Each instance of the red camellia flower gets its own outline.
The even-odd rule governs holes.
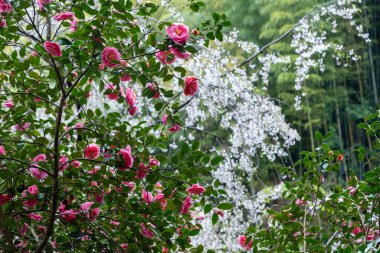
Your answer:
[[[190,37],[189,31],[189,27],[181,23],[173,23],[172,25],[166,28],[166,32],[170,39],[172,39],[176,44],[180,44],[181,45],[185,44]]]
[[[192,205],[192,199],[189,195],[188,197],[186,197],[182,205],[180,210],[180,214],[186,214],[188,213],[190,208]]]
[[[205,188],[197,184],[193,184],[191,187],[186,190],[189,194],[194,194],[199,195],[203,193],[204,193],[205,189]]]
[[[116,61],[120,62],[121,58],[119,51],[116,48],[112,47],[105,47],[102,54],[102,63],[106,66],[110,68],[112,68],[118,66],[118,63],[113,62]]]
[[[138,109],[136,105],[132,105],[134,106],[130,106],[128,109],[128,113],[131,115],[129,116],[134,116],[137,112]]]
[[[61,57],[62,55],[61,49],[59,45],[58,44],[54,42],[47,41],[44,43],[44,47],[47,52],[52,56]]]
[[[243,249],[247,251],[248,250],[251,248],[252,248],[253,241],[252,243],[252,241],[248,242],[246,241],[247,239],[247,237],[242,235],[240,237],[239,235],[238,241],[240,245]]]
[[[10,195],[6,194],[0,194],[0,206],[3,205],[4,205],[12,199],[12,197]]]
[[[189,76],[185,78],[185,82],[184,93],[186,96],[191,96],[195,95],[198,90],[198,79],[196,77],[192,76]]]
[[[85,158],[90,159],[96,159],[100,154],[100,150],[97,144],[93,143],[89,145],[88,145],[85,150],[84,154]]]
[[[173,124],[168,130],[170,132],[178,132],[181,128],[181,126],[177,124]]]
[[[147,83],[146,86],[146,87],[151,89],[152,92],[154,92],[153,99],[158,99],[160,97],[160,93],[158,89],[157,91],[155,85],[151,83]]]
[[[341,154],[337,156],[336,160],[339,162],[343,160],[344,156]]]

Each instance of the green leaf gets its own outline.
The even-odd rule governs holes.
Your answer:
[[[211,204],[206,204],[204,208],[204,212],[205,214],[209,213],[212,209],[212,208]]]
[[[234,206],[232,204],[228,203],[222,203],[218,205],[218,208],[222,210],[229,210],[233,209]]]
[[[212,224],[215,225],[217,223],[219,219],[219,215],[215,213],[212,215]]]
[[[222,156],[218,156],[214,158],[211,160],[211,165],[216,165],[220,163],[222,161],[223,161],[224,158]]]

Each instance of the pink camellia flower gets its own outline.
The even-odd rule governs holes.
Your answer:
[[[177,124],[173,124],[168,130],[170,132],[178,132],[181,128],[181,126]]]
[[[139,164],[139,168],[136,172],[136,178],[142,179],[146,177],[147,176],[149,172],[149,168],[147,167],[142,163]]]
[[[93,175],[97,173],[98,170],[99,172],[100,168],[99,166],[95,166],[93,170],[90,170],[86,173]]]
[[[194,184],[186,190],[189,194],[192,194],[201,195],[203,192],[204,194],[205,188],[197,184]]]
[[[29,168],[29,171],[33,177],[39,180],[40,180],[44,179],[48,177],[48,174],[46,172],[39,169],[35,166]]]
[[[118,228],[120,224],[120,222],[115,220],[114,220],[109,223],[113,225],[117,228]]]
[[[38,200],[36,199],[31,199],[24,201],[23,204],[25,207],[29,207],[30,208],[36,206],[38,204]]]
[[[88,217],[90,221],[94,221],[99,215],[100,211],[100,209],[98,206],[97,208],[91,209],[89,213],[89,217]]]
[[[64,221],[70,223],[75,221],[76,219],[76,217],[78,213],[76,210],[70,209],[69,210],[65,210],[65,211],[61,213],[61,216]]]
[[[248,242],[246,241],[247,239],[247,237],[242,235],[238,237],[238,241],[240,245],[243,249],[247,251],[248,250],[252,248],[253,243],[252,241]]]
[[[127,103],[128,101],[129,106],[133,106],[135,104],[137,96],[136,98],[136,96],[135,91],[134,93],[133,89],[129,88],[126,89],[126,95],[125,93],[126,99]]]
[[[150,157],[149,160],[149,167],[156,167],[160,165],[160,162],[156,159],[154,157]]]
[[[162,190],[163,188],[162,184],[160,182],[156,182],[155,185],[156,188]]]
[[[361,227],[356,227],[352,230],[352,234],[356,235],[362,232],[363,231],[359,228]]]
[[[58,247],[58,242],[57,244],[56,240],[52,240],[51,243],[52,248],[55,249]]]
[[[98,66],[99,70],[104,70],[105,66],[105,64],[99,64],[99,68]]]
[[[160,97],[160,93],[158,89],[157,91],[155,85],[151,83],[147,83],[146,86],[146,87],[151,89],[152,92],[154,92],[153,99],[158,99]]]
[[[84,212],[88,212],[93,204],[95,203],[93,202],[86,202],[82,204],[81,205],[81,210]]]
[[[189,195],[188,197],[186,197],[180,209],[180,214],[186,214],[188,213],[190,208],[192,205],[192,199]]]
[[[135,115],[136,115],[138,109],[136,105],[132,105],[134,106],[130,106],[128,109],[128,111],[129,115],[133,117]]]
[[[160,51],[156,53],[156,58],[161,62],[164,64],[170,64],[176,61],[175,56],[171,48],[167,51]],[[170,59],[168,59],[168,58],[170,54]]]
[[[62,155],[59,160],[60,171],[62,171],[67,169],[69,165],[67,156],[66,155]]]
[[[85,124],[81,122],[76,123],[73,127],[74,129],[83,128],[85,127]]]
[[[40,10],[43,10],[45,5],[49,4],[53,1],[51,0],[37,0],[37,5],[39,6]]]
[[[0,145],[0,155],[5,155],[6,153],[6,151],[3,145]]]
[[[117,92],[116,89],[117,88],[116,85],[115,85],[111,83],[110,83],[106,86],[106,90],[110,90],[112,92],[106,95],[110,100],[117,100],[118,98],[119,97]]]
[[[153,231],[152,231],[146,227],[147,226],[143,223],[140,223],[140,233],[145,237],[151,239],[155,238],[154,237]]]
[[[72,164],[74,168],[78,168],[82,165],[81,164],[79,161],[75,160],[74,161],[73,159]]]
[[[54,42],[47,41],[44,43],[44,47],[47,52],[52,56],[54,56],[61,57],[62,55],[61,49],[59,45],[58,44]]]
[[[29,128],[31,124],[32,123],[27,122],[21,125],[19,124],[15,125],[15,129],[18,131],[23,132]]]
[[[110,68],[112,68],[118,66],[118,63],[113,62],[116,61],[120,62],[121,58],[119,51],[116,48],[107,46],[107,47],[104,48],[102,55],[102,63],[106,66]]]
[[[190,213],[190,215],[192,219],[196,218],[196,220],[202,220],[206,217],[205,216],[203,212],[194,212],[194,211]]]
[[[146,203],[152,203],[154,199],[152,194],[150,194],[152,193],[145,190],[142,190],[142,197]]]
[[[73,12],[64,12],[59,14],[54,17],[54,20],[59,21],[69,20],[69,21],[71,25],[71,30],[74,31],[76,30],[77,24],[77,20]]]
[[[59,206],[58,211],[62,213],[63,212],[66,210],[66,205],[61,202]]]
[[[3,0],[0,0],[0,14],[3,13],[7,13],[11,11],[12,11],[13,8],[11,7],[13,6]]]
[[[124,82],[127,82],[131,80],[131,76],[127,74],[126,74],[123,76],[119,77],[120,80]]]
[[[27,191],[28,189],[28,191],[31,195],[35,195],[39,193],[38,187],[35,185],[31,185],[33,186],[28,187]]]
[[[132,152],[130,147],[129,145],[124,149],[120,149],[119,153],[121,154],[124,160],[124,167],[122,168],[131,168],[133,165],[134,159],[132,155]]]
[[[25,222],[23,226],[20,230],[20,234],[25,235],[26,235],[27,231],[29,227],[30,226],[26,223]]]
[[[189,28],[189,27],[181,23],[173,23],[172,25],[166,28],[166,32],[170,39],[172,39],[176,44],[180,44],[181,45],[185,44],[190,37]]]
[[[122,67],[126,67],[127,65],[127,61],[126,60],[122,60],[121,59],[120,64]]]
[[[40,154],[38,155],[32,159],[33,164],[34,163],[47,161],[46,160],[47,158],[45,154]]]
[[[297,199],[295,203],[298,205],[302,205],[306,204],[307,201],[302,198],[303,199]]]
[[[103,203],[104,198],[104,194],[105,193],[101,192],[99,194],[95,192],[94,194],[94,198],[96,202],[101,203]]]
[[[349,191],[349,193],[351,196],[355,194],[356,190],[356,188],[352,186],[348,186],[347,188]]]
[[[95,158],[99,157],[100,153],[100,149],[98,145],[94,143],[91,143],[93,144],[88,145],[85,150],[84,155],[85,158],[90,159],[97,159]]]
[[[184,93],[186,96],[192,96],[196,94],[198,90],[198,79],[196,77],[192,76],[189,76],[185,78],[185,82]]]
[[[165,210],[167,205],[167,199],[166,201],[164,194],[162,193],[157,194],[154,198],[154,201],[158,201],[159,202],[162,209]]]
[[[43,217],[39,214],[35,213],[31,213],[27,215],[29,216],[28,217],[31,219],[35,220],[36,221],[40,221],[42,218]]]
[[[6,101],[3,103],[4,108],[5,107],[10,108],[14,106],[13,100],[11,99]]]
[[[186,52],[188,51],[183,52],[176,48],[177,47],[172,47],[171,49],[173,54],[174,54],[176,58],[182,59],[186,59],[190,58],[191,54],[192,53]]]
[[[12,199],[12,197],[10,195],[6,194],[0,194],[0,206],[4,205]]]
[[[6,26],[6,19],[4,18],[0,18],[0,28],[5,28]]]
[[[135,189],[135,183],[133,182],[122,182],[122,185],[129,187],[131,192],[133,192]]]
[[[167,119],[168,115],[166,114],[164,114],[162,118],[162,122],[165,126],[167,123]]]
[[[169,253],[169,249],[163,246],[162,249],[162,253]]]
[[[220,217],[224,217],[224,212],[221,210],[216,208],[215,210],[214,208],[214,213],[220,216]]]

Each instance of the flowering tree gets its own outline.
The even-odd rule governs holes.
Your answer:
[[[5,252],[85,251],[122,252],[126,251],[165,252],[192,248],[190,237],[198,234],[201,227],[192,223],[190,213],[203,208],[209,200],[217,198],[220,193],[211,186],[202,187],[202,175],[207,175],[222,159],[203,152],[199,149],[199,141],[177,143],[179,148],[172,149],[168,146],[172,134],[180,129],[183,122],[177,114],[185,105],[173,103],[174,92],[161,84],[175,77],[168,65],[178,58],[187,58],[196,51],[194,44],[207,33],[208,37],[205,42],[215,38],[222,39],[221,28],[230,24],[222,14],[214,22],[208,21],[192,31],[183,23],[171,23],[170,18],[163,19],[167,2],[161,6],[148,2],[136,5],[129,1],[78,1],[26,0],[16,1],[0,0],[0,98],[2,106],[0,110],[0,206],[1,250]],[[181,74],[176,76],[181,91],[176,97],[185,96],[190,99],[197,93],[199,82],[197,77],[186,75],[186,70],[179,66],[173,70]],[[154,124],[144,124],[144,117],[131,120],[143,106],[155,108],[161,114]],[[102,109],[87,105],[92,90],[102,91],[108,102],[101,104]],[[121,104],[125,111],[107,112],[111,101]],[[182,9],[189,7],[195,12],[205,4],[191,0]],[[145,106],[139,102],[141,96],[147,97]],[[220,208],[229,209],[231,205],[221,204]]]

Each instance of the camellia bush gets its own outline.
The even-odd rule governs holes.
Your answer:
[[[183,122],[177,113],[189,103],[173,103],[178,96],[186,96],[190,102],[202,83],[195,73],[188,73],[180,65],[173,69],[167,66],[177,59],[188,58],[197,51],[195,45],[200,40],[206,45],[213,39],[222,39],[222,28],[231,25],[224,15],[214,14],[213,20],[206,20],[198,27],[191,28],[181,23],[172,23],[167,15],[165,1],[161,6],[150,2],[136,4],[129,0],[112,1],[108,0],[69,1],[49,0],[0,0],[0,192],[0,252],[162,252],[185,251],[202,252],[203,246],[192,247],[190,237],[198,234],[202,227],[193,223],[193,218],[199,215],[198,211],[217,203],[216,199],[224,192],[204,185],[202,180],[223,158],[199,151],[200,141],[178,142],[174,150],[169,145],[171,136],[182,129]],[[125,107],[124,111],[107,113],[86,104],[95,86],[110,101],[116,101]],[[159,115],[155,124],[145,124],[143,117],[137,119],[139,108],[155,107]],[[177,95],[163,83],[168,82],[175,77],[182,91]],[[198,11],[205,3],[191,1],[180,10]],[[221,203],[219,209],[231,209],[231,204]],[[147,104],[139,104],[139,97],[149,98]],[[104,110],[108,111],[109,105],[104,103]]]

